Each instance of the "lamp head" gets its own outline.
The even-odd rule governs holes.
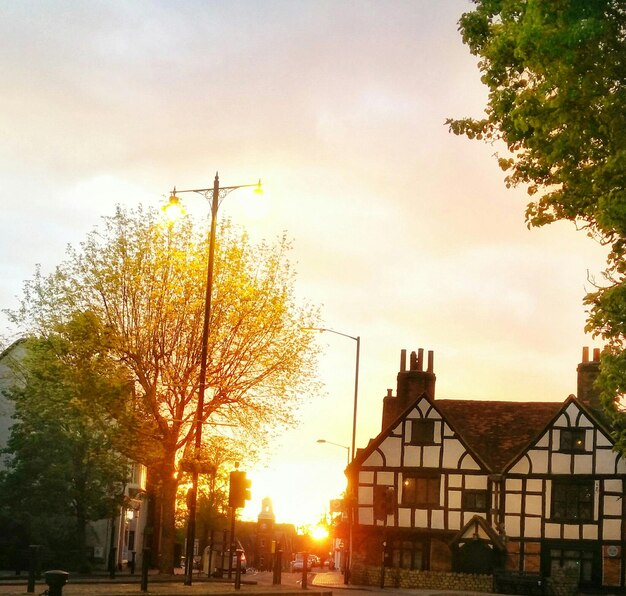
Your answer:
[[[324,439],[319,439],[315,442],[320,443],[325,443],[328,442]]]
[[[184,208],[180,201],[179,197],[176,196],[176,191],[175,186],[172,192],[167,203],[162,208],[163,213],[170,224],[180,218],[185,212]]]
[[[260,195],[264,194],[264,191],[262,187],[261,180],[260,178],[254,190],[255,193]]]

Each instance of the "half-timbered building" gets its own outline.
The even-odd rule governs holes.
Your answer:
[[[423,350],[411,354],[407,368],[406,353],[403,349],[395,396],[390,389],[384,399],[382,432],[360,451],[347,470],[350,494],[354,495],[353,564],[380,565],[384,542],[385,565],[394,568],[489,574],[499,569],[538,573],[547,578],[559,568],[575,569],[581,586],[624,588],[626,521],[625,501],[626,463],[613,449],[613,444],[592,386],[599,367],[599,351],[590,362],[587,349],[578,368],[578,398],[572,395],[562,402],[520,402],[435,399],[435,378],[432,351],[424,367]]]

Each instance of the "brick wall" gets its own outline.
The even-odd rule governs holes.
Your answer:
[[[425,589],[491,593],[493,584],[492,575],[477,575],[428,571],[417,571],[392,568],[385,570],[385,587],[393,587],[407,589]],[[360,564],[354,564],[350,582],[359,585],[381,586],[380,567],[367,566]]]

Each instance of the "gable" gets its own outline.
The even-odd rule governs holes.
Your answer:
[[[613,442],[607,432],[588,409],[572,396],[566,400],[557,413],[524,454],[511,463],[508,472],[515,474],[558,474],[562,475],[579,474],[626,474],[626,463],[617,453],[613,452]]]
[[[480,463],[468,449],[466,445],[438,409],[437,402],[431,402],[427,395],[424,394],[411,406],[373,442],[368,447],[366,452],[362,457],[361,466],[366,467],[452,468],[456,469],[481,470]],[[425,421],[431,422],[432,438],[426,441],[415,440],[415,425]]]

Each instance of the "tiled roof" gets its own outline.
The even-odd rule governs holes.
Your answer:
[[[438,399],[433,402],[450,423],[471,450],[475,452],[493,473],[500,473],[506,464],[523,451],[539,434],[563,406],[563,402],[516,402]]]

